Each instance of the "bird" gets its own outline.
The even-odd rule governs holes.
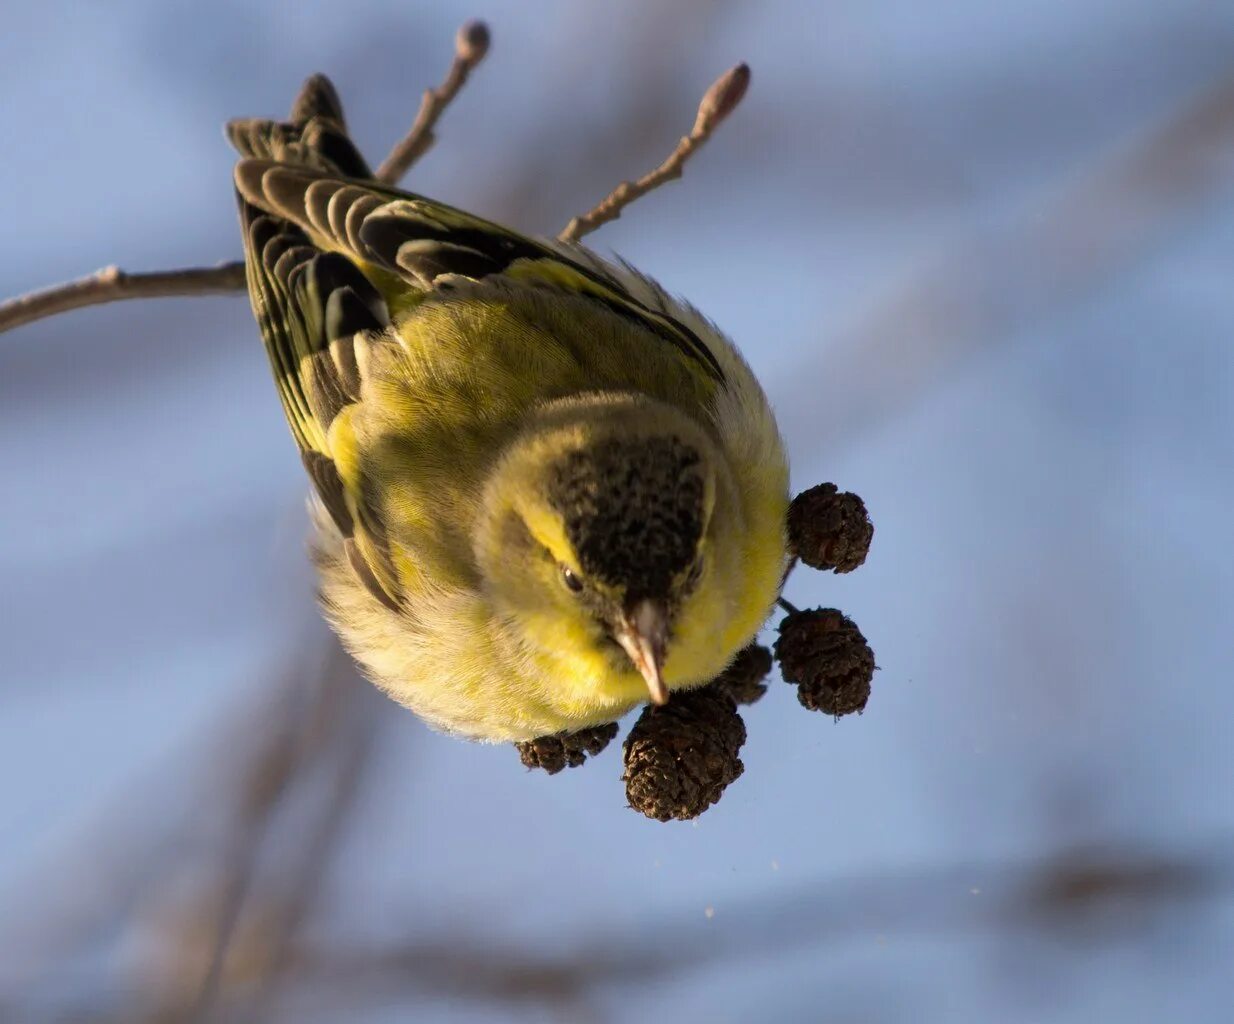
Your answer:
[[[322,75],[307,83],[289,122],[249,118],[230,122],[226,133],[241,156],[234,171],[249,294],[285,415],[311,484],[311,546],[323,614],[369,680],[436,730],[487,742],[521,742],[611,723],[642,703],[664,704],[675,691],[707,684],[752,640],[770,613],[788,567],[788,459],[768,398],[736,346],[704,316],[623,261],[604,259],[581,244],[532,238],[440,202],[378,182],[349,137],[338,94]]]

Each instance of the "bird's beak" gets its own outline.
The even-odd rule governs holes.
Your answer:
[[[668,700],[668,691],[662,677],[662,673],[667,639],[667,610],[662,602],[647,599],[643,599],[630,606],[622,615],[615,637],[645,680],[653,703],[663,706]]]

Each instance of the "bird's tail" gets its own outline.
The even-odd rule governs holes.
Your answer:
[[[227,138],[242,156],[269,159],[288,164],[313,167],[359,179],[372,178],[372,172],[348,134],[341,102],[331,81],[324,74],[315,74],[305,81],[296,99],[287,122],[256,118],[235,119],[226,125]]]

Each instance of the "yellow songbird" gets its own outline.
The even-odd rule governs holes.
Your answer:
[[[314,488],[314,552],[325,614],[350,652],[379,687],[437,728],[482,741],[521,741],[613,721],[634,706],[713,679],[757,632],[771,610],[787,565],[788,470],[782,443],[764,392],[732,343],[701,315],[628,266],[609,263],[578,244],[534,240],[438,202],[377,184],[347,136],[337,98],[325,83],[301,122],[237,121],[228,132],[243,157],[235,169],[251,298],[286,415]]]

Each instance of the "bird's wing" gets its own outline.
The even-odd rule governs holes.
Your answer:
[[[585,296],[678,349],[686,365],[713,384],[724,382],[724,372],[710,348],[692,329],[669,314],[640,302],[612,275],[572,259],[560,251],[445,204],[317,167],[287,165],[269,159],[242,159],[234,172],[237,189],[244,201],[298,227],[321,248],[344,254],[365,273],[385,298],[395,319],[433,291],[448,290],[457,279],[479,280],[496,274],[525,284]]]
[[[319,249],[298,227],[241,202],[241,212],[250,296],[289,425],[316,491],[339,530],[352,566],[371,592],[390,607],[399,606],[398,580],[391,566],[384,527],[353,464],[348,416],[360,396],[360,368],[364,350],[389,323],[386,303],[368,279],[346,255]]]
[[[374,596],[391,608],[399,608],[401,597],[382,522],[358,465],[349,415],[360,398],[362,355],[390,323],[385,299],[351,258],[321,245],[293,221],[257,207],[240,196],[240,210],[250,296],[287,419],[316,492],[343,539],[344,548],[356,574]],[[305,85],[290,124],[256,119],[232,122],[227,129],[231,141],[245,156],[293,161],[333,174],[368,175],[367,166],[348,138],[338,98],[328,80],[317,75]]]

